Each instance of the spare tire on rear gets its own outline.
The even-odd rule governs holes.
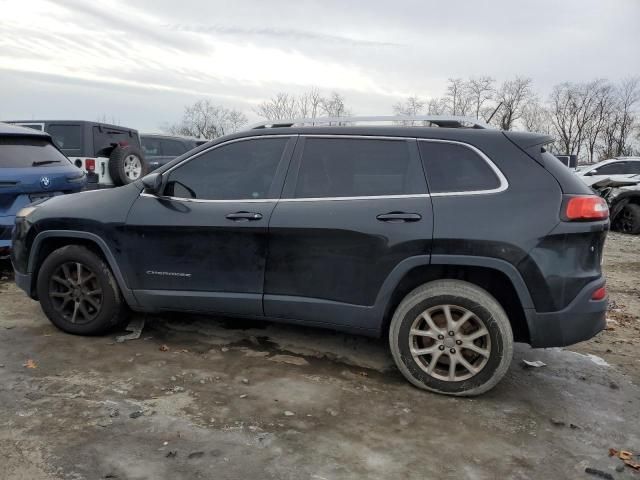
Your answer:
[[[143,177],[148,171],[148,167],[140,150],[134,146],[127,145],[125,146],[118,146],[114,148],[109,158],[109,166],[108,164],[109,173],[115,185],[119,186],[128,184]]]

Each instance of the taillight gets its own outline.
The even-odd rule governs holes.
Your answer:
[[[600,197],[593,194],[588,196],[579,196],[569,197],[564,204],[564,212],[563,219],[567,221],[586,221],[603,220],[609,218],[609,210],[606,201]]]
[[[607,295],[606,287],[604,286],[603,286],[594,291],[592,295],[591,299],[597,301],[603,300]]]
[[[85,162],[85,166],[88,172],[94,172],[95,170],[95,159],[86,159]]]

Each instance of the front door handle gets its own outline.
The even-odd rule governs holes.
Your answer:
[[[376,215],[376,218],[380,221],[393,223],[415,222],[421,220],[422,216],[416,213],[394,212],[389,213]]]
[[[255,221],[259,220],[263,217],[261,213],[240,211],[240,212],[230,213],[226,215],[226,218],[233,221]]]

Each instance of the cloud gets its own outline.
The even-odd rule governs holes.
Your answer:
[[[486,74],[502,80],[517,74],[532,76],[536,88],[544,97],[554,83],[567,80],[579,81],[598,77],[619,78],[640,74],[640,31],[637,27],[640,5],[638,0],[617,0],[615,8],[598,0],[542,0],[513,6],[511,0],[484,2],[425,0],[405,0],[390,5],[387,0],[257,1],[136,0],[106,0],[98,2],[75,0],[9,0],[1,3],[0,34],[0,115],[22,116],[44,111],[58,117],[73,113],[94,120],[96,111],[111,117],[108,105],[114,104],[114,115],[124,121],[141,122],[140,128],[155,128],[161,116],[179,116],[183,105],[199,97],[209,97],[228,106],[240,108],[250,115],[255,104],[279,91],[301,92],[313,86],[343,92],[353,112],[366,114],[388,114],[395,102],[407,95],[433,96],[442,94],[447,78]]]

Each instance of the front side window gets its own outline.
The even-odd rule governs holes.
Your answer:
[[[419,141],[420,152],[425,168],[430,190],[433,193],[457,193],[483,191],[497,189],[500,185],[500,180],[488,163],[474,151],[468,147],[458,144],[438,142]]]
[[[640,161],[627,161],[626,163],[625,161],[624,173],[627,174],[640,174]]]
[[[201,154],[179,166],[170,173],[165,190],[165,195],[174,197],[213,200],[234,200],[270,198],[269,193],[288,138],[280,137],[239,141],[218,147]]]
[[[388,196],[426,193],[426,184],[423,171],[418,159],[410,153],[408,141],[402,140],[392,140],[341,138],[307,138],[305,144],[294,197],[301,198],[352,197],[371,196]]]
[[[141,137],[141,144],[143,152],[145,157],[149,157],[160,156],[162,155],[160,144],[160,140],[156,138],[150,137]]]
[[[79,125],[72,125],[52,124],[47,127],[47,131],[52,137],[54,142],[66,156],[78,156],[82,155],[82,127]]]

